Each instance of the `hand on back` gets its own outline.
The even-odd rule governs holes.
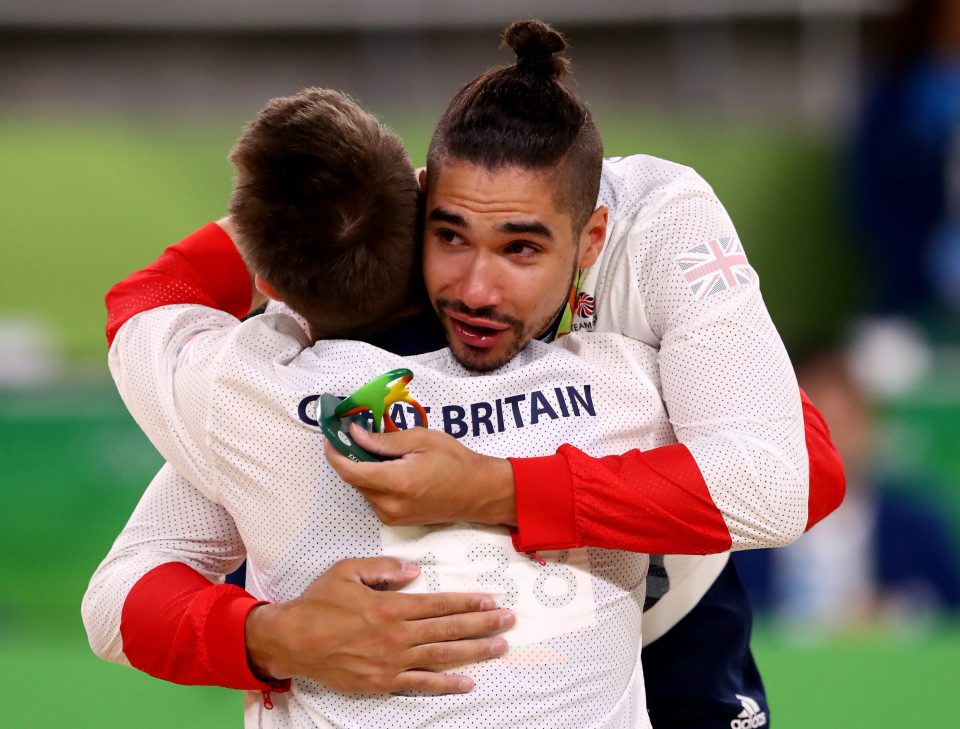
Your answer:
[[[420,568],[389,557],[353,559],[337,562],[299,597],[287,602],[262,605],[251,611],[246,624],[247,655],[253,672],[264,679],[280,679],[292,676],[309,677],[330,688],[341,692],[382,693],[413,691],[433,693],[463,693],[473,689],[473,680],[467,676],[440,672],[501,655],[508,649],[505,639],[492,634],[511,628],[515,619],[511,611],[497,608],[489,595],[461,593],[407,594],[393,591],[416,579]]]

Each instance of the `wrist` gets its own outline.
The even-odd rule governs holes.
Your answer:
[[[484,496],[477,500],[482,505],[482,516],[476,520],[480,523],[513,526],[517,524],[515,491],[513,470],[510,462],[506,459],[483,456],[483,467],[476,471],[479,476],[478,483],[478,492]]]
[[[254,607],[248,614],[244,629],[247,660],[250,670],[257,679],[265,683],[277,683],[290,677],[283,669],[275,654],[277,647],[276,640],[272,638],[276,633],[273,628],[282,610],[282,604],[267,603]]]

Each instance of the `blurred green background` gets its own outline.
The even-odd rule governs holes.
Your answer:
[[[4,284],[0,292],[0,311],[37,316],[52,325],[69,359],[100,355],[103,318],[102,295],[110,285],[207,220],[224,214],[232,175],[226,156],[244,121],[214,125],[127,123],[114,119],[81,118],[68,123],[12,117],[0,120],[0,141],[3,151],[2,190],[4,202]],[[694,166],[714,187],[730,211],[760,275],[768,305],[787,341],[802,343],[832,330],[851,309],[858,290],[839,210],[830,208],[837,194],[836,159],[825,141],[795,128],[682,124],[631,119],[629,110],[597,111],[608,157],[642,152]],[[423,163],[432,122],[386,115],[386,121],[403,136],[417,165]]]
[[[86,646],[78,606],[88,579],[161,461],[132,422],[105,377],[102,295],[110,285],[201,224],[222,214],[231,179],[225,156],[242,120],[197,128],[114,120],[88,120],[68,126],[9,118],[0,123],[5,162],[0,177],[7,206],[2,223],[4,241],[0,310],[42,317],[54,327],[65,347],[67,368],[59,382],[37,389],[0,391],[0,472],[3,476],[4,527],[0,535],[0,569],[5,586],[0,597],[0,681],[10,690],[6,713],[11,726],[60,726],[68,710],[70,726],[238,726],[242,699],[227,690],[176,687],[95,659]],[[797,130],[685,128],[611,117],[600,114],[610,154],[641,150],[694,165],[711,182],[730,210],[761,279],[770,310],[788,342],[802,343],[825,332],[851,307],[855,288],[839,217],[830,204],[836,158],[827,143]],[[948,704],[960,709],[952,687],[960,660],[960,629],[947,626],[911,636],[872,634],[809,645],[794,644],[768,626],[761,626],[756,645],[778,726],[892,726],[901,721],[936,724]],[[945,477],[958,474],[956,410],[944,409],[932,395],[929,402],[900,403],[898,422],[912,432],[928,427],[924,442],[936,458],[930,464]],[[430,128],[428,122],[398,118],[388,120],[407,138],[414,159],[422,160]],[[58,701],[28,701],[26,692],[54,683],[61,693]],[[954,490],[943,490],[957,509]]]
[[[0,358],[21,359],[22,351],[3,345],[4,326],[42,332],[35,366],[51,370],[20,385],[0,385],[0,491],[4,499],[0,535],[0,682],[5,688],[4,725],[32,727],[239,727],[243,699],[229,690],[174,686],[96,659],[87,647],[78,609],[85,585],[161,462],[115,396],[105,365],[103,295],[109,286],[200,225],[223,214],[231,184],[227,153],[245,121],[269,98],[314,82],[349,89],[404,137],[418,165],[443,99],[486,64],[504,60],[492,52],[498,21],[462,42],[443,30],[389,41],[415,47],[421,65],[382,80],[384,34],[362,35],[352,46],[328,30],[319,40],[348,58],[359,80],[293,57],[318,41],[297,29],[281,45],[262,33],[130,28],[106,32],[99,26],[19,25],[0,13],[0,235]],[[591,100],[609,155],[643,152],[691,165],[711,183],[730,212],[760,279],[765,301],[792,354],[839,336],[862,298],[862,267],[846,221],[844,135],[834,99],[802,74],[828,79],[850,73],[831,44],[862,21],[843,16],[788,18],[675,22],[646,16],[632,19],[629,28],[587,26],[575,58],[583,63],[583,89],[600,88]],[[755,644],[777,727],[952,726],[960,701],[953,689],[960,660],[960,625],[936,622],[897,630],[872,629],[845,637],[799,642],[770,624],[760,624]],[[883,403],[882,455],[898,469],[924,474],[953,524],[960,528],[960,377],[947,366],[906,395]],[[219,48],[246,91],[222,89],[200,63],[201,49]],[[471,61],[432,86],[418,76],[441,49],[453,56],[452,46]],[[127,57],[135,102],[116,89]],[[626,58],[639,70],[604,77],[605,68]],[[604,68],[590,66],[591,53],[611,41]],[[172,68],[144,63],[144,48],[150,48]],[[719,68],[735,69],[722,84],[710,75]],[[431,95],[403,103],[420,85]],[[787,81],[769,69],[797,70]],[[375,74],[364,71],[367,56],[374,58]],[[34,695],[55,686],[56,699]],[[72,76],[64,70],[73,63],[84,70]],[[733,54],[753,49],[743,64]],[[707,82],[688,82],[699,72]]]

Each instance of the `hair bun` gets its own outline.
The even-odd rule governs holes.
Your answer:
[[[552,79],[560,79],[569,68],[569,60],[557,54],[567,49],[568,45],[562,34],[540,20],[516,21],[507,27],[503,35],[503,43],[515,52],[517,68],[537,76]]]

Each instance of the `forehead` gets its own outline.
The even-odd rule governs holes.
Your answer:
[[[534,217],[539,218],[551,228],[569,219],[569,215],[558,210],[552,188],[550,170],[533,170],[517,167],[509,167],[492,170],[483,166],[457,160],[447,160],[431,171],[437,178],[430,181],[427,205],[429,211],[439,207],[456,212],[468,218],[482,218],[487,217],[499,219],[515,216]]]

